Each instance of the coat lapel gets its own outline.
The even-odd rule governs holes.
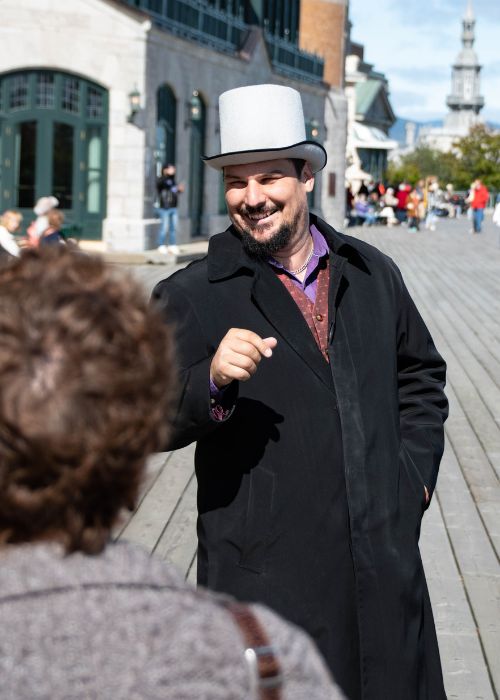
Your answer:
[[[225,232],[212,237],[209,242],[208,271],[210,281],[216,282],[236,274],[244,273],[253,276],[251,291],[252,298],[262,313],[279,334],[305,363],[331,391],[335,392],[332,376],[333,367],[330,366],[335,360],[335,345],[331,345],[334,338],[338,307],[348,290],[348,280],[345,274],[346,264],[352,255],[359,257],[357,251],[350,246],[344,237],[319,218],[311,215],[311,220],[323,234],[330,248],[329,332],[329,344],[333,351],[330,355],[330,365],[326,362],[319,349],[307,324],[295,302],[272,270],[264,263],[258,263],[248,257],[242,248],[239,237],[232,226]],[[346,257],[340,255],[345,251]]]

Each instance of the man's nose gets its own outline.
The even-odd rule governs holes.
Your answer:
[[[265,202],[265,195],[262,187],[260,183],[254,180],[248,180],[245,195],[245,204],[250,207],[257,207],[261,205]]]

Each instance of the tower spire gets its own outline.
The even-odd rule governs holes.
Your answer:
[[[481,67],[473,47],[475,39],[475,19],[471,0],[467,0],[467,6],[462,22],[462,48],[455,61],[452,72],[452,90],[447,99],[447,104],[450,109],[446,122],[448,126],[467,128],[478,121],[478,115],[484,104],[484,99],[480,94],[480,73]]]

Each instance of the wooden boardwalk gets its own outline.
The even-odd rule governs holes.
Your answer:
[[[436,620],[448,698],[464,700],[495,700],[500,692],[500,388],[500,230],[487,221],[483,235],[468,234],[469,224],[465,218],[457,221],[440,221],[436,232],[424,231],[412,235],[404,228],[352,229],[348,232],[374,244],[392,257],[400,267],[410,291],[448,365],[448,396],[450,403],[450,417],[446,425],[447,442],[436,494],[423,522],[421,548]],[[151,460],[141,502],[117,536],[142,543],[149,550],[171,561],[194,581],[196,538],[195,480],[193,474],[193,450],[191,446],[177,452],[157,455]],[[158,280],[171,273],[175,267],[139,266],[132,271],[141,278],[148,289]]]

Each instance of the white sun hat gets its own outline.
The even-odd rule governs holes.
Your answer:
[[[33,210],[37,216],[41,216],[45,215],[52,209],[59,205],[59,200],[54,196],[44,196],[39,199],[36,203]]]
[[[221,154],[202,158],[208,165],[219,170],[228,165],[239,165],[282,158],[295,158],[307,161],[315,173],[326,166],[327,155],[322,145],[306,138],[304,118],[300,93],[289,87],[271,84],[260,84],[232,89],[221,94],[219,98],[219,107]]]

